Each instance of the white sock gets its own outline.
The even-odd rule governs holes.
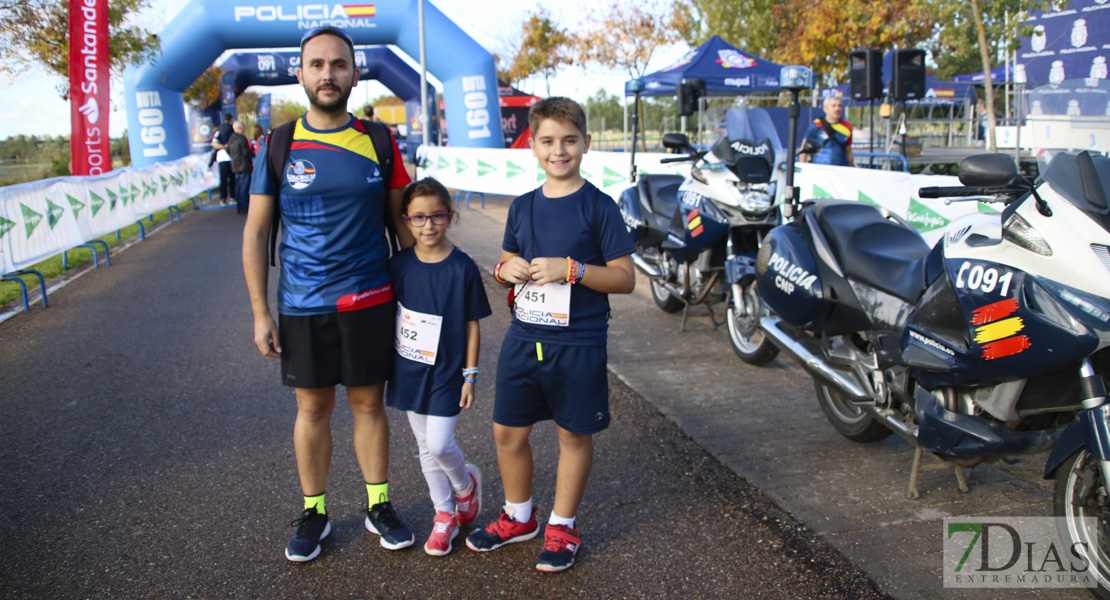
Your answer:
[[[526,523],[530,521],[532,517],[533,506],[531,497],[523,503],[512,503],[506,500],[505,507],[505,512],[514,520],[521,523]]]
[[[548,525],[555,525],[567,527],[574,530],[576,526],[576,517],[574,516],[567,518],[557,516],[552,510],[552,512],[548,521]]]

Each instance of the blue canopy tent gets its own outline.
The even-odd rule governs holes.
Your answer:
[[[1005,65],[1001,65],[990,69],[992,83],[1003,83],[1013,80],[1015,74],[1013,65],[1009,65],[1009,71]],[[953,81],[961,83],[981,84],[985,81],[984,72],[980,71],[963,75],[957,75],[952,77]]]
[[[643,77],[647,89],[640,94],[647,96],[675,96],[676,86],[685,79],[700,78],[705,79],[707,96],[732,96],[756,93],[776,93],[780,91],[779,76],[782,65],[752,55],[741,51],[718,36],[713,37],[675,63],[661,70]],[[633,95],[626,82],[625,96]]]

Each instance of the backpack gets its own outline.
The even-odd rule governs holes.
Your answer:
[[[289,159],[296,124],[302,117],[298,118],[272,129],[267,136],[268,159],[270,174],[275,186],[277,196],[269,236],[269,254],[271,266],[276,266],[276,252],[277,236],[280,223],[280,198],[281,178]],[[360,119],[364,132],[370,137],[380,166],[383,183],[386,189],[385,216],[384,220],[392,252],[400,249],[396,238],[389,200],[391,180],[394,168],[394,158],[392,136],[387,126],[376,122]]]

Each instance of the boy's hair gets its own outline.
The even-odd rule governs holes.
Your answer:
[[[451,216],[452,222],[456,215],[452,207],[450,194],[444,185],[432,177],[427,177],[413,183],[407,187],[402,198],[401,211],[403,215],[408,215],[408,208],[413,198],[420,196],[430,196],[435,197],[440,200]]]
[[[534,138],[541,122],[546,119],[553,119],[557,121],[575,126],[583,136],[587,134],[587,121],[585,113],[581,106],[572,99],[564,97],[552,97],[538,101],[529,109],[529,123],[532,137]]]

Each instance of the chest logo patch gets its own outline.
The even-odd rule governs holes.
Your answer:
[[[316,177],[316,170],[313,164],[306,160],[299,159],[290,163],[286,170],[286,179],[290,186],[298,190],[306,188],[313,182]]]

